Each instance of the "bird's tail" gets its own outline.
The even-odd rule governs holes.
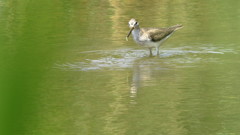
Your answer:
[[[176,25],[171,27],[174,31],[178,30],[184,27],[183,26],[182,24],[178,24]]]

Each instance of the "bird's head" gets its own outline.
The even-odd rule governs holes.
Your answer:
[[[132,28],[130,29],[135,28],[139,26],[139,23],[133,18],[127,23],[129,24],[129,28]]]
[[[139,23],[133,18],[128,22],[130,30],[126,38],[127,39],[130,35],[134,28],[138,28],[139,27]]]

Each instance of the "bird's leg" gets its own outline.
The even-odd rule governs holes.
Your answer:
[[[157,55],[158,57],[160,55],[159,51],[159,47],[160,46],[156,47]]]
[[[150,56],[154,56],[152,54],[152,48],[149,48],[150,54]]]

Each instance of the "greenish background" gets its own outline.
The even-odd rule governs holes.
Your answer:
[[[234,0],[159,0],[145,0],[141,1],[133,0],[114,1],[110,0],[89,1],[85,0],[43,0],[39,1],[27,0],[0,0],[0,135],[162,135],[240,135],[240,64],[239,60],[240,42],[240,0]],[[160,56],[148,57],[148,50],[142,48],[134,43],[131,38],[126,42],[125,37],[129,30],[128,21],[132,18],[136,18],[142,27],[165,27],[177,24],[183,24],[184,28],[176,32],[160,49]]]

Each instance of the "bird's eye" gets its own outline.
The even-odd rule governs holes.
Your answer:
[[[136,21],[134,25],[137,25],[137,23]]]

